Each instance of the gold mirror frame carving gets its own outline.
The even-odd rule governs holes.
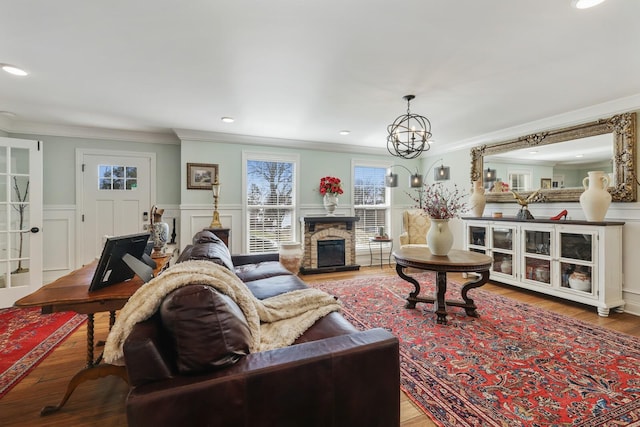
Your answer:
[[[636,175],[636,112],[616,115],[611,117],[575,126],[541,132],[497,143],[478,146],[471,149],[471,181],[483,180],[483,160],[485,156],[531,147],[547,145],[603,134],[611,133],[613,137],[614,150],[613,167],[615,186],[609,187],[613,202],[635,202],[637,198]],[[570,189],[543,189],[535,199],[536,202],[577,202],[584,189],[582,188]],[[513,193],[495,193],[485,192],[486,202],[497,203],[514,202]],[[526,197],[534,191],[521,193]]]

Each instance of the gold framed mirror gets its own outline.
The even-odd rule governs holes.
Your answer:
[[[496,169],[491,170],[491,164],[504,165],[503,170],[507,182],[522,184],[515,178],[520,176],[505,170],[524,170],[522,181],[528,181],[526,186],[513,190],[526,197],[540,188],[536,202],[576,202],[584,190],[582,179],[586,177],[585,168],[592,170],[604,170],[610,177],[609,191],[613,202],[635,202],[637,198],[636,175],[636,112],[616,115],[591,122],[569,127],[540,132],[501,142],[477,146],[471,149],[471,181],[482,181],[487,189],[485,193],[486,201],[493,203],[514,202],[514,195],[510,192],[499,192],[491,191],[485,179],[485,165],[489,165],[489,175],[496,180]],[[576,160],[563,161],[561,153],[570,153],[575,158],[583,152],[595,156],[586,162],[580,163]],[[534,154],[539,151],[550,150],[552,154],[544,161],[525,159],[530,154]],[[555,175],[558,170],[577,175],[569,185],[565,185],[563,175]],[[538,164],[545,171],[542,175],[536,176]]]

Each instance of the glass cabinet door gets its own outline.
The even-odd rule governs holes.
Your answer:
[[[551,247],[551,231],[539,230],[525,230],[525,252],[528,254],[533,254],[550,255]]]
[[[560,258],[567,258],[587,262],[592,262],[593,260],[594,243],[595,239],[593,234],[589,233],[584,234],[580,233],[572,233],[563,232],[559,233],[560,249]]]
[[[595,257],[597,241],[596,234],[585,230],[585,233],[560,231],[559,235],[560,269],[561,281],[560,286],[580,293],[593,294],[592,281],[592,277],[595,273],[595,266],[593,262]]]
[[[493,227],[492,230],[492,234],[493,248],[512,251],[513,249],[513,237],[514,229],[507,227]]]
[[[494,226],[491,229],[492,250],[491,254],[494,260],[492,267],[492,272],[501,273],[510,276],[514,275],[513,267],[514,263],[514,237],[516,233],[514,227]]]
[[[523,259],[523,279],[535,282],[538,284],[550,285],[555,282],[553,276],[554,268],[552,258],[555,253],[554,242],[554,231],[553,227],[547,227],[540,225],[534,228],[523,228],[523,235],[522,247]]]
[[[486,241],[486,227],[482,226],[468,226],[468,239],[469,245],[476,246],[480,246],[485,247],[487,242]]]

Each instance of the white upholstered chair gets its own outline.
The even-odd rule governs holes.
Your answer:
[[[401,247],[408,245],[417,246],[427,246],[426,236],[430,226],[430,219],[424,211],[420,209],[410,209],[403,212],[403,232],[399,237]]]

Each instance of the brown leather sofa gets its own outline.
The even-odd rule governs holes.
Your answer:
[[[124,354],[131,388],[126,405],[129,426],[151,426],[288,427],[338,426],[399,427],[399,351],[397,338],[382,328],[359,331],[335,311],[318,321],[289,347],[250,354],[244,336],[246,332],[244,316],[231,299],[204,285],[187,285],[166,296],[159,310],[149,319],[136,325],[124,344]],[[206,259],[226,266],[236,273],[257,298],[262,299],[306,286],[304,282],[287,271],[277,260],[277,254],[231,256],[225,245],[212,233],[203,230],[194,237],[193,244],[185,248],[178,261],[190,259]]]

